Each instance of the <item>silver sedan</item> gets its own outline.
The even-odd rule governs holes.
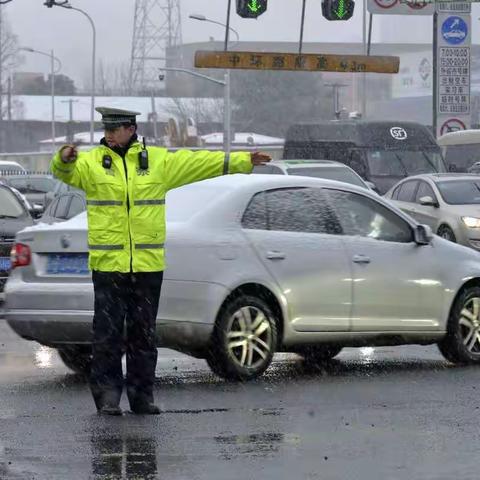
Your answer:
[[[411,177],[399,183],[384,195],[405,212],[421,223],[429,225],[436,234],[450,241],[454,242],[480,250],[480,175],[472,174],[431,174]]]
[[[437,343],[448,360],[460,363],[480,363],[480,257],[473,251],[431,235],[429,228],[415,223],[412,219],[376,195],[362,188],[336,182],[303,177],[266,175],[235,175],[193,184],[170,192],[167,199],[168,211],[167,269],[157,324],[158,344],[206,359],[213,371],[223,377],[244,380],[259,376],[267,369],[276,351],[299,352],[309,363],[326,361],[337,355],[343,347]],[[87,372],[89,368],[93,298],[91,278],[87,266],[86,218],[84,213],[62,224],[33,226],[18,234],[12,257],[15,268],[6,285],[6,316],[9,324],[20,336],[57,348],[65,363],[75,371]]]

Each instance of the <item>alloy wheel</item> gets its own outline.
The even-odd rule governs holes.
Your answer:
[[[229,354],[234,361],[240,366],[254,369],[260,366],[268,359],[273,347],[272,344],[272,329],[269,321],[261,310],[252,306],[245,306],[236,311],[230,318],[227,325],[227,345]]]
[[[465,348],[472,354],[480,355],[480,297],[473,297],[466,301],[460,313],[460,318],[459,322],[461,335]]]

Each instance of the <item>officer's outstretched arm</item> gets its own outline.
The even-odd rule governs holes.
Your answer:
[[[187,184],[222,175],[238,173],[251,173],[253,166],[250,153],[246,152],[237,152],[227,155],[223,152],[219,151],[198,151],[181,150],[167,153],[165,169],[167,182],[167,189],[173,189]]]
[[[85,190],[83,182],[86,177],[87,160],[90,153],[86,152],[82,152],[78,153],[74,147],[68,145],[61,148],[54,156],[51,162],[51,170],[54,176],[65,183],[80,189]],[[66,149],[70,149],[72,153],[68,152],[69,155],[64,154]]]

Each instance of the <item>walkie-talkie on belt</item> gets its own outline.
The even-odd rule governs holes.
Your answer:
[[[139,153],[139,168],[142,170],[148,170],[149,166],[148,152],[146,148],[145,139],[145,137],[143,137],[143,148]]]

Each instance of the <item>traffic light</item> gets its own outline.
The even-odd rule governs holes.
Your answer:
[[[322,0],[322,12],[324,17],[329,20],[333,21],[344,20],[342,21],[348,20],[352,17],[354,12],[355,4],[354,0]]]
[[[238,15],[244,18],[256,18],[266,12],[267,8],[267,0],[237,0],[237,11]]]

